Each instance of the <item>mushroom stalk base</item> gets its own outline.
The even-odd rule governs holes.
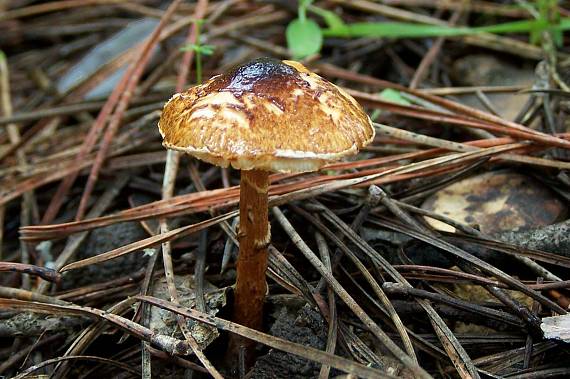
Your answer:
[[[267,247],[270,241],[270,233],[268,221],[268,200],[269,172],[260,170],[242,170],[241,174],[240,191],[240,224],[238,236],[240,245],[237,266],[237,273],[234,308],[234,320],[242,325],[259,330],[262,326],[263,304],[266,291],[266,273],[268,257]]]

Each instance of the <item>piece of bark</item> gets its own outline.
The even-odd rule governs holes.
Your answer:
[[[496,235],[494,237],[504,242],[507,242],[522,247],[530,249],[539,250],[567,257],[570,257],[570,219],[563,222],[546,226],[540,228],[522,231],[517,231],[503,232]]]
[[[543,318],[542,321],[541,328],[544,333],[544,339],[553,339],[560,340],[564,342],[570,342],[570,314],[565,315],[557,316]]]
[[[38,336],[46,332],[54,331],[53,332],[70,334],[75,332],[79,326],[85,323],[88,319],[80,317],[60,317],[24,312],[15,314],[11,317],[0,320],[0,338],[15,337],[21,336],[23,337]]]

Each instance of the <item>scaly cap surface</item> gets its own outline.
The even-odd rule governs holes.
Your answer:
[[[159,123],[159,128],[165,147],[185,152],[210,163],[223,167],[232,166],[238,169],[258,169],[281,172],[296,172],[315,171],[329,161],[337,160],[345,156],[354,154],[374,138],[374,129],[368,116],[354,98],[338,87],[308,70],[298,62],[260,58],[239,66],[224,74],[215,76],[205,83],[173,96],[165,105]]]

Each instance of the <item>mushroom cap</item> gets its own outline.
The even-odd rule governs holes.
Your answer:
[[[373,140],[375,132],[370,119],[356,100],[340,88],[308,70],[298,62],[261,58],[239,66],[224,74],[215,76],[205,83],[173,96],[165,105],[159,123],[164,147],[185,152],[207,162],[224,167],[231,166],[242,170],[256,169],[281,172],[298,172],[315,171],[328,162],[357,153],[359,149]]]

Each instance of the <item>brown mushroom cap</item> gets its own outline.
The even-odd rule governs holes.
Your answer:
[[[159,126],[165,147],[185,152],[210,163],[224,167],[230,165],[238,169],[257,169],[282,172],[301,172],[317,170],[327,162],[355,153],[374,139],[374,129],[368,116],[354,99],[340,88],[309,71],[298,62],[261,58],[237,67],[227,73],[215,76],[205,83],[173,96],[164,107]]]

